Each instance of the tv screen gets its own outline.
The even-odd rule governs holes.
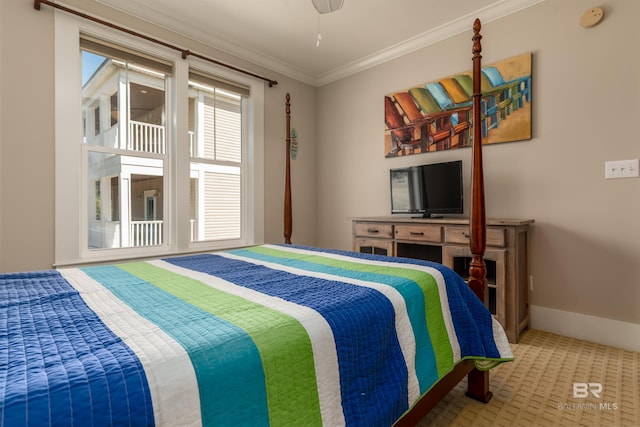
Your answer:
[[[453,161],[451,162],[432,164],[422,166],[423,182],[423,195],[426,212],[425,213],[431,216],[441,214],[463,214],[462,167],[462,161]]]
[[[396,169],[391,170],[390,177],[391,183],[392,213],[422,213],[424,208],[422,197],[422,181],[423,183],[422,170],[420,167],[406,167],[408,168]]]
[[[391,213],[396,214],[420,214],[424,217],[437,217],[446,214],[463,214],[462,160],[395,169],[390,170],[391,194]]]

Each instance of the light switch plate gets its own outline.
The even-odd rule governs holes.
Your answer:
[[[605,162],[605,179],[626,178],[639,177],[639,159],[634,159],[630,160],[608,161]]]

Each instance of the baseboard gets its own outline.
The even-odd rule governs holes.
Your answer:
[[[530,328],[572,337],[637,352],[640,352],[640,324],[629,323],[620,321],[537,306],[530,306]]]

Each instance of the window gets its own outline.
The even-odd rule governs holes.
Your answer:
[[[86,249],[93,250],[164,245],[163,199],[156,196],[163,193],[168,159],[166,123],[166,85],[172,74],[172,68],[169,64],[151,59],[87,37],[80,37],[80,47],[82,62],[82,74],[90,77],[82,80],[82,118],[91,117],[88,112],[92,110],[97,112],[93,115],[95,134],[78,142],[87,172],[89,182],[104,182],[104,188],[110,187],[111,218],[89,219],[86,224],[87,240]],[[110,111],[109,127],[100,126],[100,111]],[[98,204],[100,193],[93,193],[89,190],[86,195],[92,204]],[[147,194],[153,194],[150,203]],[[153,215],[147,215],[150,208]]]
[[[118,92],[115,92],[111,97],[111,113],[110,117],[111,119],[110,126],[115,126],[118,122],[119,113]],[[83,63],[83,69],[84,67],[84,61]]]
[[[101,131],[100,118],[100,107],[96,106],[93,110],[94,133],[94,135],[99,135]]]
[[[192,211],[192,224],[191,237],[193,241],[235,239],[241,238],[242,232],[242,206],[243,142],[242,102],[248,94],[247,89],[234,87],[202,73],[191,70],[189,74],[189,121],[193,129],[190,134],[190,154],[191,186],[194,190],[190,192]]]
[[[81,93],[82,104],[73,96],[56,97],[56,163],[65,167],[56,167],[56,264],[62,265],[91,260],[104,260],[225,248],[263,242],[262,194],[262,162],[263,82],[195,60],[183,60],[177,53],[77,18],[56,14],[56,93]],[[82,70],[73,69],[81,62]]]
[[[98,220],[97,221],[101,220],[101,183],[98,179],[96,182],[95,180],[95,220]]]
[[[111,188],[110,186],[111,194],[110,192],[111,198],[110,200],[111,204],[111,221],[119,221],[120,214],[119,207],[120,206],[119,199],[119,177],[112,177],[111,180]]]

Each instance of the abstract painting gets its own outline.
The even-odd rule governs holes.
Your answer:
[[[473,85],[471,71],[467,71],[407,89],[385,95],[385,157],[393,157],[467,147],[471,146],[472,106]],[[526,53],[482,67],[481,80],[482,99],[481,104],[481,114],[482,140],[483,144],[490,144],[531,139],[531,53]]]

